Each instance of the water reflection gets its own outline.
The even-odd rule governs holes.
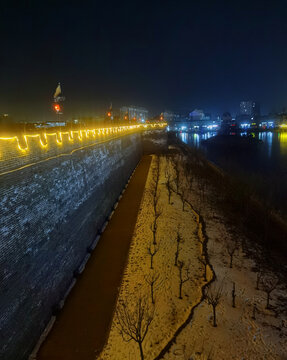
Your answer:
[[[199,147],[200,143],[200,138],[198,134],[193,134],[193,140],[196,147]]]
[[[280,145],[280,150],[282,154],[283,155],[287,155],[287,132],[282,132],[284,133],[279,133],[278,136],[279,141]]]
[[[216,135],[216,132],[197,133],[193,133],[181,132],[179,134],[180,139],[185,143],[187,144],[198,148],[200,145],[202,140],[206,140]]]
[[[238,178],[242,178],[244,182],[249,183],[255,188],[262,197],[266,196],[270,200],[272,200],[274,207],[283,214],[287,216],[287,132],[275,133],[277,132],[265,132],[253,133],[252,136],[262,141],[249,148],[240,150],[240,149],[228,151],[220,146],[216,147],[207,147],[204,141],[217,134],[213,132],[205,133],[183,133],[179,134],[182,141],[189,145],[203,150],[207,158]],[[242,133],[241,136],[250,136],[250,133]]]
[[[186,132],[182,132],[181,135],[181,140],[185,143],[187,143],[188,134]]]
[[[269,159],[276,157],[275,158],[282,156],[287,155],[287,132],[278,133],[278,137],[274,132],[269,131],[269,132],[250,133],[244,132],[240,133],[240,136],[244,137],[245,136],[251,136],[257,138],[263,142],[262,151]],[[180,131],[179,136],[183,142],[192,146],[200,147],[202,140],[206,140],[218,134],[216,132],[196,133],[181,132]],[[287,157],[286,160],[287,163]]]
[[[263,142],[265,145],[267,152],[268,157],[271,158],[272,154],[272,149],[274,144],[273,141],[273,132],[269,132],[271,131],[267,132],[262,132],[258,133],[258,139],[263,141]]]

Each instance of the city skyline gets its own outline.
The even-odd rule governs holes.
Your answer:
[[[287,350],[287,174],[287,0],[264,1],[260,0],[210,0],[194,1],[156,0],[152,2],[76,0],[0,0],[0,7],[0,306],[0,360],[141,360],[208,359],[219,360],[242,359],[286,359]]]
[[[262,113],[281,111],[287,104],[286,64],[287,58],[285,40],[287,31],[285,22],[286,6],[282,0],[268,4],[259,1],[232,3],[221,1],[215,3],[211,1],[199,4],[176,3],[172,1],[160,2],[138,6],[132,2],[99,4],[88,2],[80,6],[77,2],[45,3],[19,2],[16,6],[7,2],[1,4],[0,26],[2,34],[1,47],[4,51],[1,58],[0,111],[10,113],[20,120],[38,118],[49,119],[50,110],[49,106],[55,86],[60,80],[66,99],[66,116],[90,115],[105,108],[112,101],[115,107],[132,104],[148,108],[152,114],[168,109],[180,113],[196,108],[201,108],[208,112],[220,114],[226,111],[236,114],[239,101],[251,99],[262,104]]]

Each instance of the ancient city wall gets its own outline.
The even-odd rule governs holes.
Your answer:
[[[62,137],[56,135],[39,145],[40,137],[32,137],[28,139],[0,139],[0,296],[0,359],[5,360],[21,360],[27,358],[58,304],[63,297],[73,279],[73,274],[87,254],[87,249],[92,243],[134,168],[141,157],[141,134],[135,130],[131,131],[127,131],[96,134],[89,139],[85,134],[71,140],[68,134]]]

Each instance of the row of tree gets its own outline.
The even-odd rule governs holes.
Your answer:
[[[184,211],[184,204],[189,200],[192,193],[197,190],[199,202],[197,202],[197,211],[201,210],[202,206],[208,206],[211,202],[211,209],[214,217],[214,205],[211,201],[210,196],[207,203],[206,193],[214,190],[214,184],[218,184],[218,176],[210,168],[204,159],[198,151],[193,151],[186,156],[180,155],[173,157],[173,166],[176,176],[176,180],[173,185],[169,178],[169,175],[166,175],[166,185],[167,189],[171,188],[171,191],[177,192],[181,198]],[[270,272],[261,270],[257,273],[256,284],[256,289],[261,290],[266,293],[266,309],[271,309],[270,303],[271,294],[276,288],[278,284],[278,279]],[[213,314],[214,320],[213,325],[216,326],[216,308],[222,297],[223,285],[210,285],[207,290],[205,295],[208,303],[213,306]],[[226,252],[229,257],[229,269],[233,268],[233,262],[235,254],[239,251],[240,245],[240,237],[233,240],[229,240],[225,239]],[[236,285],[233,281],[231,294],[232,306],[236,307]],[[198,260],[203,263],[204,269],[204,275],[206,280],[207,257],[204,253]],[[225,199],[229,196],[227,191],[224,189],[218,193],[219,198]],[[257,306],[255,302],[253,305],[252,317],[255,318],[255,314],[257,310]],[[242,242],[245,240],[242,237]]]

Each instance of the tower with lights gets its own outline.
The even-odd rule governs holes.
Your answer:
[[[60,120],[62,115],[63,115],[63,106],[62,104],[64,100],[65,102],[65,98],[66,97],[62,96],[61,84],[59,82],[58,84],[53,97],[53,109],[57,116],[57,120],[59,121]]]
[[[111,103],[109,108],[108,109],[106,113],[105,122],[108,124],[112,124],[113,122],[114,117],[113,112],[113,110],[112,103]]]

